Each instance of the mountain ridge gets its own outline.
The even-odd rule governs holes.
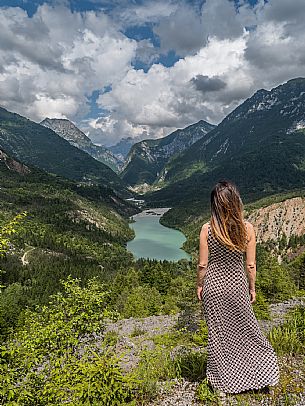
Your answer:
[[[94,158],[108,166],[117,173],[123,164],[123,162],[108,149],[106,147],[97,145],[93,143],[87,135],[83,132],[73,123],[67,119],[49,118],[47,117],[39,123],[53,131],[66,140],[72,145],[86,152]]]
[[[72,145],[52,130],[30,120],[16,113],[10,112],[0,106],[0,148],[11,157],[29,166],[35,166],[47,172],[55,174],[84,184],[101,185],[109,188],[129,198],[133,194],[127,189],[127,185],[120,179],[118,175],[107,166],[93,158],[87,153]]]
[[[183,129],[178,129],[171,133],[165,137],[154,139],[145,139],[135,144],[131,147],[120,175],[126,182],[132,186],[145,183],[152,184],[157,181],[162,181],[163,172],[166,165],[176,155],[187,148],[201,138],[214,128],[215,126],[201,119],[199,122],[190,125]]]
[[[262,89],[246,100],[225,118],[218,126],[208,133],[208,139],[200,139],[179,155],[165,177],[165,185],[162,189],[144,194],[149,205],[164,205],[181,206],[181,201],[189,213],[198,211],[198,207],[208,207],[210,191],[216,182],[224,178],[234,181],[247,202],[273,193],[277,193],[305,187],[305,79],[297,78],[274,88],[269,91]],[[200,168],[188,177],[180,175],[190,167],[197,164]],[[170,216],[170,210],[164,217]]]

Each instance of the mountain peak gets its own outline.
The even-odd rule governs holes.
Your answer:
[[[95,159],[107,165],[116,172],[118,171],[122,164],[121,160],[113,154],[110,150],[103,146],[99,146],[92,143],[91,139],[84,134],[77,126],[68,119],[50,118],[45,118],[40,124],[52,130],[60,136],[66,140],[72,145],[84,151],[90,155]]]
[[[48,117],[40,122],[40,124],[51,129],[59,135],[68,141],[72,144],[78,144],[74,146],[82,144],[86,145],[91,144],[91,140],[73,123],[69,119],[55,118],[48,118]]]
[[[286,83],[289,84],[301,84],[299,83],[305,84],[305,78],[303,77],[297,77],[299,78],[294,78],[287,81]]]

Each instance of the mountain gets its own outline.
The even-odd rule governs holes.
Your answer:
[[[0,173],[1,185],[0,192],[2,212],[9,208],[11,212],[15,206],[15,212],[22,210],[26,210],[32,203],[34,208],[44,203],[42,197],[47,194],[47,189],[53,195],[60,196],[64,202],[67,197],[67,190],[74,202],[78,200],[85,199],[100,205],[101,207],[108,206],[108,210],[118,218],[118,214],[123,217],[127,217],[140,211],[134,204],[126,199],[119,197],[115,191],[101,185],[91,185],[83,184],[48,173],[36,167],[24,164],[8,155],[8,154],[0,148]],[[18,198],[15,205],[12,202],[14,197],[23,194],[32,197],[25,200]],[[36,201],[38,195],[37,191],[42,191],[45,187],[45,191],[41,193],[41,197]],[[11,201],[6,208],[4,201]],[[7,193],[3,195],[5,189]],[[37,205],[38,200],[41,202]],[[71,196],[74,195],[74,200]],[[111,227],[108,231],[111,232]]]
[[[20,300],[21,289],[24,293],[22,306],[10,308],[11,314],[17,313],[27,304],[49,302],[49,295],[60,289],[60,280],[70,274],[74,277],[81,277],[83,281],[95,275],[100,279],[112,278],[113,272],[120,266],[129,267],[133,255],[126,251],[126,242],[135,236],[128,223],[128,217],[140,210],[103,186],[88,186],[44,172],[37,168],[26,165],[11,157],[0,149],[0,233],[3,241],[3,227],[19,213],[26,211],[27,215],[22,221],[20,226],[13,226],[18,231],[16,235],[8,235],[11,242],[9,255],[5,260],[1,254],[0,261],[1,273],[0,284],[7,286],[16,282],[20,283],[16,301]],[[3,332],[3,295],[1,300],[0,337]]]
[[[305,183],[305,78],[296,78],[268,91],[263,89],[259,90],[228,115],[218,126],[177,157],[164,177],[167,186],[160,190],[148,193],[144,198],[152,205],[179,206],[185,214],[184,220],[180,217],[179,221],[185,221],[191,211],[195,217],[197,211],[209,206],[210,191],[215,183],[222,178],[230,179],[236,183],[245,201],[250,201],[272,194],[304,187]],[[199,170],[187,176],[189,169],[197,166]],[[178,216],[169,212],[164,215],[173,218]]]
[[[120,159],[125,160],[132,146],[133,145],[137,142],[139,142],[141,137],[134,137],[136,138],[128,137],[123,137],[121,140],[114,145],[108,147],[108,149]]]
[[[279,202],[275,202],[270,205],[252,211],[247,218],[254,226],[258,243],[272,241],[279,242],[284,235],[287,239],[287,240],[293,236],[300,237],[305,235],[305,196],[298,196]]]
[[[103,146],[99,146],[94,144],[77,126],[67,119],[45,118],[40,124],[44,126],[49,128],[55,132],[60,136],[66,140],[72,145],[86,152],[94,158],[108,166],[117,173],[122,166],[124,162],[113,154],[110,150]]]
[[[27,165],[35,166],[45,171],[87,184],[95,184],[110,188],[127,197],[131,197],[131,193],[127,190],[126,186],[116,173],[107,166],[93,158],[83,151],[75,147],[58,135],[52,130],[30,120],[15,113],[10,112],[3,108],[0,108],[0,148],[12,157]]]
[[[152,184],[159,179],[161,182],[166,175],[166,167],[171,159],[192,145],[198,140],[205,137],[215,126],[202,120],[197,123],[189,126],[184,129],[179,129],[165,137],[157,139],[147,139],[133,145],[128,155],[122,171],[121,176],[128,184],[133,186],[145,183]]]

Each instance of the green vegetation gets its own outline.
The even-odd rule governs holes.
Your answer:
[[[126,242],[133,237],[134,233],[129,227],[126,217],[135,213],[136,209],[125,202],[106,188],[99,186],[79,186],[70,181],[46,174],[31,168],[31,172],[22,174],[9,169],[2,160],[0,164],[0,179],[1,183],[0,196],[0,226],[4,240],[1,250],[8,249],[8,254],[0,257],[0,285],[5,286],[0,298],[1,335],[6,334],[9,327],[14,327],[18,321],[19,314],[24,307],[47,303],[50,295],[62,290],[59,280],[70,275],[81,278],[82,283],[95,276],[104,281],[111,278],[113,273],[120,267],[128,266],[133,263],[132,255],[125,250]],[[17,215],[21,216],[25,210],[27,215],[16,229],[17,233],[6,235],[10,225],[16,225],[8,222]],[[8,163],[16,164],[16,160]]]
[[[218,397],[217,395],[212,389],[208,382],[207,378],[204,378],[201,383],[198,385],[196,393],[197,397],[198,400],[206,403],[207,402],[216,402],[218,401]]]
[[[114,171],[104,164],[91,157],[90,155],[75,147],[48,128],[45,127],[15,113],[12,113],[0,107],[0,148],[13,157],[28,165],[37,167],[45,171],[59,175],[71,179],[85,183],[102,185],[115,190],[121,193],[126,197],[130,195],[125,184]]]
[[[298,80],[291,80],[269,92],[261,91],[256,93],[239,106],[222,121],[219,125],[208,133],[208,137],[202,137],[179,155],[171,164],[164,178],[166,186],[159,190],[152,191],[145,194],[145,199],[151,207],[155,206],[174,207],[164,215],[164,220],[170,225],[181,227],[189,222],[189,218],[204,211],[208,205],[212,187],[221,179],[225,178],[234,181],[238,186],[246,204],[276,194],[285,193],[299,189],[304,189],[305,183],[304,169],[305,140],[303,131],[293,130],[295,123],[303,119],[303,110],[294,110],[295,103],[304,103],[305,78]],[[193,172],[190,176],[190,170],[198,165],[204,169]],[[270,100],[276,100],[275,104],[269,105]],[[257,109],[258,105],[269,107]]]
[[[0,267],[1,271],[0,324],[1,329],[0,374],[1,379],[0,402],[10,405],[48,405],[53,404],[90,405],[137,405],[155,397],[161,386],[169,389],[173,383],[183,379],[198,383],[197,396],[202,402],[216,402],[217,398],[206,381],[206,364],[207,326],[202,319],[195,329],[187,328],[189,315],[193,316],[199,308],[195,292],[196,269],[198,250],[198,229],[204,217],[191,216],[187,227],[188,247],[193,256],[192,261],[182,260],[176,262],[135,259],[126,250],[126,242],[134,236],[126,218],[136,210],[103,186],[84,186],[33,170],[24,175],[11,171],[0,162],[1,187],[0,192]],[[257,300],[253,307],[258,319],[270,320],[269,303],[285,300],[304,291],[304,253],[289,262],[278,263],[267,246],[257,245]],[[104,332],[106,321],[130,317],[143,317],[162,314],[174,314],[180,312],[177,329],[152,336],[139,327],[132,331],[130,338],[135,341],[151,340],[152,346],[141,351],[139,364],[127,373],[122,367],[121,356],[116,350],[121,344],[119,334],[113,331]],[[269,337],[280,355],[295,356],[304,352],[304,310],[300,309],[289,316],[285,324],[272,330]],[[291,384],[288,378],[276,395],[279,399]],[[281,249],[294,242],[282,240]],[[276,344],[280,338],[284,344],[281,348]],[[303,244],[300,237],[294,244]]]
[[[269,333],[268,337],[272,345],[276,351],[279,355],[288,354],[292,354],[292,355],[305,353],[305,307],[296,307],[289,312],[286,316],[286,321],[281,325],[273,328]]]
[[[24,311],[23,320],[23,325],[17,328],[1,346],[0,371],[2,386],[0,392],[0,402],[10,405],[34,405],[64,404],[73,405],[79,404],[88,405],[98,401],[103,405],[120,405],[131,398],[131,381],[123,375],[114,356],[107,351],[107,347],[98,348],[95,336],[103,332],[105,319],[114,318],[115,314],[107,308],[107,292],[101,284],[95,279],[90,280],[86,287],[82,288],[77,279],[70,278],[62,282],[64,291],[53,296],[48,306],[39,306],[33,311],[28,309]]]
[[[205,138],[205,135],[214,128],[214,125],[208,123],[201,119],[199,122],[182,129],[177,130],[165,137],[154,139],[143,140],[133,145],[128,155],[128,163],[124,170],[120,174],[123,180],[132,186],[144,183],[153,184],[161,186],[160,180],[162,173],[167,172],[175,161],[176,156],[180,157],[180,153],[191,145],[200,138]],[[197,168],[193,167],[192,172],[197,169],[201,169],[203,165],[199,165]]]
[[[296,293],[296,286],[295,282],[290,275],[287,266],[278,264],[277,260],[262,247],[258,245],[257,250],[257,277],[256,284],[257,290],[261,292],[265,299],[267,298],[271,302],[279,302],[289,298]]]
[[[305,252],[304,252],[298,256],[288,264],[288,268],[290,273],[292,277],[295,281],[298,289],[303,290],[305,289]]]

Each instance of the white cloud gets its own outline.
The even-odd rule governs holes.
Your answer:
[[[138,26],[149,23],[159,23],[160,18],[167,17],[177,10],[179,3],[174,0],[146,0],[141,3],[137,3],[132,1],[125,1],[125,4],[121,2],[117,3],[112,12],[112,15],[119,25],[126,27],[127,26]]]
[[[0,105],[38,121],[46,116],[66,117],[79,122],[82,128],[97,142],[109,145],[126,136],[149,138],[165,136],[172,131],[202,119],[216,123],[258,89],[264,87],[268,89],[296,76],[305,76],[305,27],[303,23],[305,15],[304,0],[260,0],[255,7],[251,7],[246,0],[239,0],[238,9],[232,0],[205,0],[201,11],[182,0],[155,1],[148,0],[138,3],[128,0],[119,0],[112,12],[72,12],[65,6],[41,5],[31,19],[21,8],[0,8],[0,24],[2,28],[0,40]],[[109,116],[81,121],[88,113],[87,97],[95,89],[103,90],[108,85],[112,87],[112,91],[99,95],[98,104],[109,111]],[[160,48],[154,47],[151,39],[133,40],[122,34],[127,27],[144,25],[151,24],[155,34],[160,38]],[[159,54],[174,49],[182,57],[173,66],[168,67],[156,62]],[[152,65],[148,71],[135,70],[131,64],[136,60]]]
[[[164,53],[169,50],[175,50],[181,57],[197,51],[206,43],[205,33],[201,19],[196,10],[189,5],[181,4],[173,13],[160,19],[159,23],[154,28],[154,33],[160,38],[161,44],[161,49]]]
[[[130,70],[124,78],[113,86],[112,92],[102,95],[98,102],[112,111],[117,120],[123,119],[133,123],[133,132],[147,125],[152,137],[158,137],[160,128],[171,131],[174,126],[182,127],[202,119],[217,123],[236,107],[245,99],[250,96],[258,89],[264,87],[269,89],[291,78],[304,75],[305,53],[305,30],[301,8],[301,0],[291,0],[287,12],[287,3],[283,0],[270,0],[267,4],[261,1],[253,8],[246,2],[240,2],[238,10],[234,6],[234,2],[226,0],[207,0],[203,5],[202,14],[197,16],[185,4],[174,10],[170,16],[163,16],[154,30],[160,37],[162,50],[173,49],[185,55],[174,66],[167,68],[159,64],[152,66],[148,72]],[[224,85],[214,92],[197,89],[193,79],[199,75],[204,76],[207,81],[217,77]],[[246,31],[244,27],[251,27],[250,31]],[[183,10],[185,19],[181,18]]]
[[[32,18],[28,17],[26,12],[19,8],[10,8],[0,9],[0,23],[2,27],[2,32],[0,40],[0,64],[6,67],[0,74],[0,104],[10,109],[25,115],[35,120],[41,120],[44,116],[69,117],[80,117],[86,114],[88,109],[86,96],[96,89],[100,89],[114,82],[121,80],[130,68],[137,49],[137,43],[123,35],[106,15],[94,12],[78,13],[72,13],[68,8],[61,6],[52,7],[45,4],[40,6]]]
[[[136,54],[133,60],[134,61],[140,61],[146,65],[150,65],[154,62],[159,58],[159,53],[156,49],[150,39],[144,39],[142,40],[137,41],[137,47]]]
[[[99,96],[98,102],[109,110],[116,112],[135,125],[144,125],[152,127],[154,132],[157,127],[165,127],[172,128],[185,126],[205,116],[204,112],[208,113],[208,119],[214,122],[224,115],[226,107],[222,100],[217,100],[217,96],[199,91],[190,83],[196,75],[203,75],[209,77],[219,75],[226,85],[225,92],[233,92],[240,81],[244,82],[243,78],[233,76],[242,66],[247,34],[242,37],[234,40],[218,40],[212,37],[207,46],[203,48],[194,56],[188,56],[178,61],[174,66],[167,68],[159,64],[154,64],[146,74],[143,70],[130,70],[120,82],[114,85],[111,92]],[[247,86],[252,83],[248,79]]]
[[[97,119],[86,120],[82,122],[81,128],[92,140],[94,142],[98,144],[103,144],[107,146],[113,145],[117,143],[119,139],[129,137],[135,138],[137,142],[141,140],[155,137],[158,138],[163,137],[168,134],[168,128],[164,128],[159,126],[156,128],[146,125],[133,124],[129,120],[120,118],[116,119],[114,113],[111,116],[101,117]],[[177,127],[173,127],[170,131],[174,131]]]

